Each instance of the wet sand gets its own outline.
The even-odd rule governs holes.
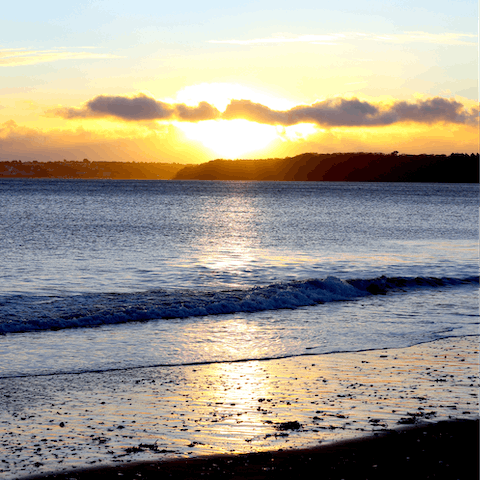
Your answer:
[[[393,478],[426,479],[430,478],[449,479],[479,480],[479,420],[455,420],[382,432],[360,439],[334,443],[327,446],[306,449],[284,450],[236,455],[210,456],[184,460],[172,460],[127,464],[116,467],[101,467],[47,476],[33,477],[29,480],[80,480],[143,479],[171,478],[179,480],[207,478],[264,479],[289,479],[295,476],[314,476],[326,479],[386,479]]]
[[[370,469],[367,478],[391,478],[385,474],[386,459],[411,470],[414,450],[419,465],[435,463],[449,465],[449,472],[458,473],[462,463],[471,471],[476,462],[467,446],[477,437],[478,420],[478,340],[477,336],[445,339],[408,348],[297,357],[285,359],[173,367],[147,368],[110,372],[0,379],[0,476],[5,479],[17,479],[29,476],[68,473],[58,478],[92,478],[92,471],[82,477],[81,472],[86,468],[110,467],[99,478],[119,477],[144,478],[150,470],[158,476],[158,468],[177,465],[180,471],[178,478],[200,478],[199,474],[188,477],[195,464],[206,469],[196,473],[226,472],[229,464],[237,477],[245,467],[244,478],[288,477],[291,468],[300,469],[315,461],[318,469],[323,468],[326,452],[336,452],[335,470],[345,463],[356,466],[350,472],[360,471],[360,464],[352,463],[351,451],[365,459],[363,467]],[[360,438],[360,442],[339,446],[332,443]],[[199,461],[195,456],[228,455]],[[404,426],[406,433],[388,433]],[[429,452],[422,461],[421,449]],[[410,432],[416,432],[420,436],[409,438]],[[444,441],[434,448],[436,438]],[[395,439],[390,449],[383,446]],[[449,451],[458,454],[446,458]],[[439,458],[435,451],[444,452]]]

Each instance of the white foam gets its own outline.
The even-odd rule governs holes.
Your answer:
[[[191,317],[285,309],[291,309],[325,303],[350,300],[372,294],[382,294],[396,289],[434,288],[467,283],[478,283],[478,277],[469,277],[465,279],[424,277],[420,278],[409,278],[405,277],[344,280],[331,276],[322,280],[318,279],[277,283],[272,285],[241,289],[233,289],[217,291],[198,291],[193,290],[153,291],[117,294],[90,294],[73,296],[53,297],[18,296],[3,300],[3,317],[0,322],[0,333],[4,334],[44,330],[53,330],[114,324],[161,319],[181,319]]]

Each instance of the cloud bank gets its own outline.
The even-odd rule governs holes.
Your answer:
[[[62,129],[45,130],[18,125],[12,120],[0,124],[0,160],[44,161],[81,160],[85,158],[98,161],[125,161],[170,162],[191,163],[193,158],[197,161],[206,161],[210,159],[204,152],[185,148],[183,136],[179,135],[178,129],[171,125],[164,125],[159,129],[136,128],[136,125],[127,125],[122,129],[110,132],[106,131],[89,131],[81,127],[74,130]]]
[[[205,101],[193,107],[182,104],[168,104],[142,94],[135,97],[113,96],[97,96],[79,108],[59,108],[50,113],[68,119],[114,117],[125,121],[170,120],[193,122],[220,119],[228,120],[241,119],[268,125],[290,126],[302,123],[312,123],[322,127],[354,127],[383,126],[406,122],[429,124],[437,123],[478,124],[479,108],[467,109],[463,104],[454,100],[438,97],[412,102],[398,101],[388,105],[376,104],[354,98],[350,99],[338,98],[329,99],[310,105],[300,105],[287,110],[274,110],[265,105],[246,100],[231,100],[223,113]]]

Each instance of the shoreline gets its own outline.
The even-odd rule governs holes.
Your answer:
[[[398,350],[417,347],[422,345],[450,339],[467,338],[471,337],[480,338],[480,333],[478,334],[468,334],[460,336],[448,336],[438,340],[426,340],[411,346],[399,347],[368,348],[357,350],[351,350],[331,351],[319,353],[307,353],[291,354],[283,356],[278,356],[254,358],[243,358],[231,360],[218,360],[191,362],[185,363],[157,364],[142,366],[134,366],[124,367],[86,370],[76,371],[66,371],[25,374],[16,374],[0,376],[0,380],[15,379],[23,379],[43,377],[66,376],[78,376],[92,374],[105,374],[140,370],[182,367],[199,367],[215,365],[257,362],[279,361],[302,357],[307,358],[311,357],[335,355],[350,354],[357,354],[395,350]],[[31,332],[19,332],[22,333],[33,333]]]
[[[477,480],[479,476],[479,420],[472,420],[452,420],[387,430],[363,437],[338,442],[328,445],[304,449],[282,450],[232,455],[214,455],[184,459],[176,459],[128,463],[117,466],[87,468],[58,474],[25,476],[24,480],[108,480],[120,477],[126,479],[155,479],[166,477],[178,480],[196,478],[223,478],[248,479],[289,478],[293,475],[308,474],[313,470],[322,472],[322,478],[382,479],[391,477],[393,467],[396,476],[407,475],[413,479],[442,478],[457,478]]]
[[[245,459],[245,455],[264,456],[283,450],[278,458],[304,451],[339,449],[339,442],[367,442],[372,435],[385,435],[385,431],[411,431],[407,426],[435,429],[445,421],[464,426],[471,421],[478,421],[478,336],[472,337],[452,337],[406,348],[306,356],[258,361],[139,369],[127,371],[46,377],[8,378],[0,380],[0,439],[6,457],[0,457],[0,476],[6,480],[32,477],[39,478],[71,478],[88,468],[105,468],[116,475],[135,465],[142,465],[140,475],[151,464],[158,466],[171,462],[186,465],[198,458]]]

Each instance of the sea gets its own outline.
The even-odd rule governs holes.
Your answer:
[[[300,182],[85,180],[59,179],[0,179],[0,378],[87,372],[104,372],[144,367],[201,364],[406,347],[443,338],[479,334],[479,184]]]

